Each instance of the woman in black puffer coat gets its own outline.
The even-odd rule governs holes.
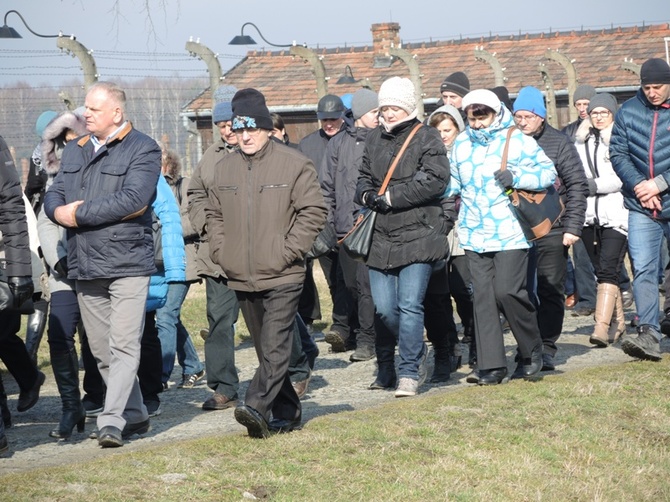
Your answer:
[[[439,134],[434,128],[420,127],[408,145],[393,174],[387,190],[382,196],[377,194],[395,157],[414,127],[418,124],[414,86],[408,78],[393,77],[384,82],[379,90],[380,127],[370,132],[367,139],[356,192],[357,202],[377,212],[377,216],[371,249],[366,262],[369,268],[372,294],[376,309],[378,376],[370,388],[389,388],[396,385],[394,350],[397,341],[400,355],[396,397],[415,395],[425,376],[425,361],[427,349],[423,341],[424,313],[422,303],[434,263],[445,257],[447,250],[447,224],[440,202],[449,180],[449,163]]]

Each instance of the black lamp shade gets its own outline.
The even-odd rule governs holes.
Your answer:
[[[12,39],[22,38],[22,37],[14,28],[10,27],[6,24],[0,28],[0,38],[14,38]]]

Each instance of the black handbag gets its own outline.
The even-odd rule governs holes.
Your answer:
[[[553,185],[546,189],[537,191],[533,191],[511,188],[504,192],[509,198],[512,209],[521,227],[525,237],[529,241],[534,241],[548,234],[555,223],[562,215],[565,209],[563,201]],[[508,128],[507,138],[502,155],[501,170],[506,170],[509,142],[515,126]]]
[[[8,278],[5,273],[6,263],[4,260],[0,260],[0,311],[17,311],[21,314],[32,314],[34,311],[34,307],[33,300],[31,299],[26,300],[18,309],[14,307],[14,295],[11,290],[7,281]]]
[[[353,227],[343,238],[340,243],[343,248],[352,259],[359,261],[365,261],[368,257],[372,242],[376,217],[377,213],[367,208],[362,208],[360,211]]]
[[[337,236],[332,224],[326,223],[324,227],[317,236],[311,248],[306,255],[306,258],[311,259],[316,259],[326,254],[336,246],[337,242]]]
[[[377,213],[367,208],[361,208],[351,230],[341,239],[338,242],[349,256],[358,261],[366,262],[372,244],[374,229]],[[409,143],[423,123],[418,123],[412,130],[406,139],[390,167],[380,188],[378,194],[382,195],[385,193],[393,173]]]

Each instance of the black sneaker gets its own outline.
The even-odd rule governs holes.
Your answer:
[[[162,413],[162,409],[161,404],[159,400],[148,400],[144,403],[146,407],[149,417],[154,417],[159,415]]]
[[[96,402],[85,397],[82,401],[82,404],[85,410],[86,416],[88,418],[94,418],[98,417],[101,412],[102,412],[104,407],[104,403]]]
[[[629,356],[644,360],[656,361],[660,361],[662,358],[660,350],[660,342],[650,332],[650,328],[648,325],[638,326],[638,336],[625,336],[621,345],[622,350]]]
[[[662,333],[669,337],[670,337],[670,309],[666,309],[664,314],[664,318],[661,320],[660,325],[660,329]]]

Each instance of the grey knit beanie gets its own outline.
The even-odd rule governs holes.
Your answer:
[[[617,109],[618,107],[616,98],[612,94],[606,93],[600,93],[592,97],[589,103],[587,110],[589,114],[596,108],[601,107],[606,109],[612,113],[612,115],[616,114]]]
[[[581,100],[589,100],[596,95],[596,90],[593,86],[589,85],[579,85],[573,94],[573,102]]]
[[[378,95],[373,91],[362,87],[353,94],[351,107],[355,121],[357,120],[367,113],[376,108],[378,108]]]

